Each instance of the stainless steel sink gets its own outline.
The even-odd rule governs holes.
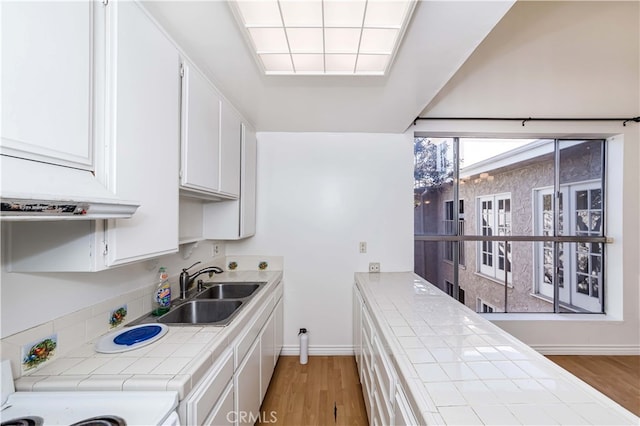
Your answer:
[[[193,300],[184,303],[171,309],[168,313],[157,318],[158,322],[166,324],[196,324],[219,325],[227,325],[231,320],[236,312],[238,312],[243,303],[241,300]]]
[[[258,290],[263,283],[256,282],[244,283],[217,283],[196,295],[194,299],[240,299],[251,296],[256,290]]]
[[[178,299],[173,304],[169,312],[159,317],[154,316],[150,313],[134,321],[128,325],[134,325],[157,322],[175,326],[180,325],[205,325],[224,326],[228,325],[267,282],[263,281],[243,281],[239,282],[210,282],[199,284],[206,287],[199,291],[193,289],[189,293],[198,292],[185,299]]]

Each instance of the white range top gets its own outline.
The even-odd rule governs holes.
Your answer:
[[[639,418],[600,392],[577,378],[525,344],[413,273],[355,273],[356,283],[383,337],[391,359],[416,412],[425,423],[450,424],[526,424],[530,425],[557,424],[575,425],[580,424],[640,424]]]

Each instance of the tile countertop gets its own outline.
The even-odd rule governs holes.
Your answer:
[[[111,354],[97,353],[94,348],[97,339],[88,342],[77,350],[60,358],[55,358],[32,373],[16,380],[15,385],[17,391],[87,391],[174,390],[178,392],[180,400],[185,397],[223,351],[230,345],[250,319],[273,294],[282,278],[282,271],[237,271],[215,275],[211,281],[221,282],[230,281],[267,281],[266,285],[255,295],[228,326],[170,326],[167,334],[157,341],[146,346],[126,352]]]
[[[412,272],[398,273],[355,273],[356,283],[369,310],[402,384],[421,424],[435,423],[440,424],[640,424],[639,418],[609,398],[574,376],[525,344],[458,302]]]

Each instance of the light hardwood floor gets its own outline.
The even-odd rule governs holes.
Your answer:
[[[308,358],[308,364],[304,365],[299,364],[299,358],[294,356],[280,356],[278,363],[261,409],[266,421],[257,425],[265,426],[273,424],[294,426],[331,425],[355,426],[368,424],[366,413],[354,357],[348,356],[313,356]],[[635,414],[640,416],[640,356],[548,356],[548,358],[611,398]],[[334,421],[334,408],[336,416]]]
[[[273,410],[277,425],[307,426],[316,425],[322,426],[329,425],[359,426],[368,424],[354,356],[310,356],[306,365],[301,365],[297,356],[280,356],[275,371],[261,409],[265,416],[265,423],[256,423],[260,425],[274,424],[270,415]]]
[[[551,360],[592,386],[638,416],[640,416],[640,356],[546,356]]]

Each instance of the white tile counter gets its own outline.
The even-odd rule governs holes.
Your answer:
[[[127,352],[111,354],[97,353],[94,348],[96,339],[86,343],[77,350],[54,359],[31,373],[16,380],[15,384],[17,391],[47,391],[92,390],[109,391],[116,390],[176,390],[182,400],[202,377],[218,357],[232,342],[255,313],[272,297],[282,278],[282,271],[237,271],[217,275],[210,281],[267,281],[266,285],[257,293],[227,326],[170,326],[167,334],[156,342]]]
[[[640,424],[640,419],[609,398],[569,373],[531,348],[414,274],[407,273],[355,273],[356,284],[369,311],[375,326],[416,416],[421,424],[614,424]]]

